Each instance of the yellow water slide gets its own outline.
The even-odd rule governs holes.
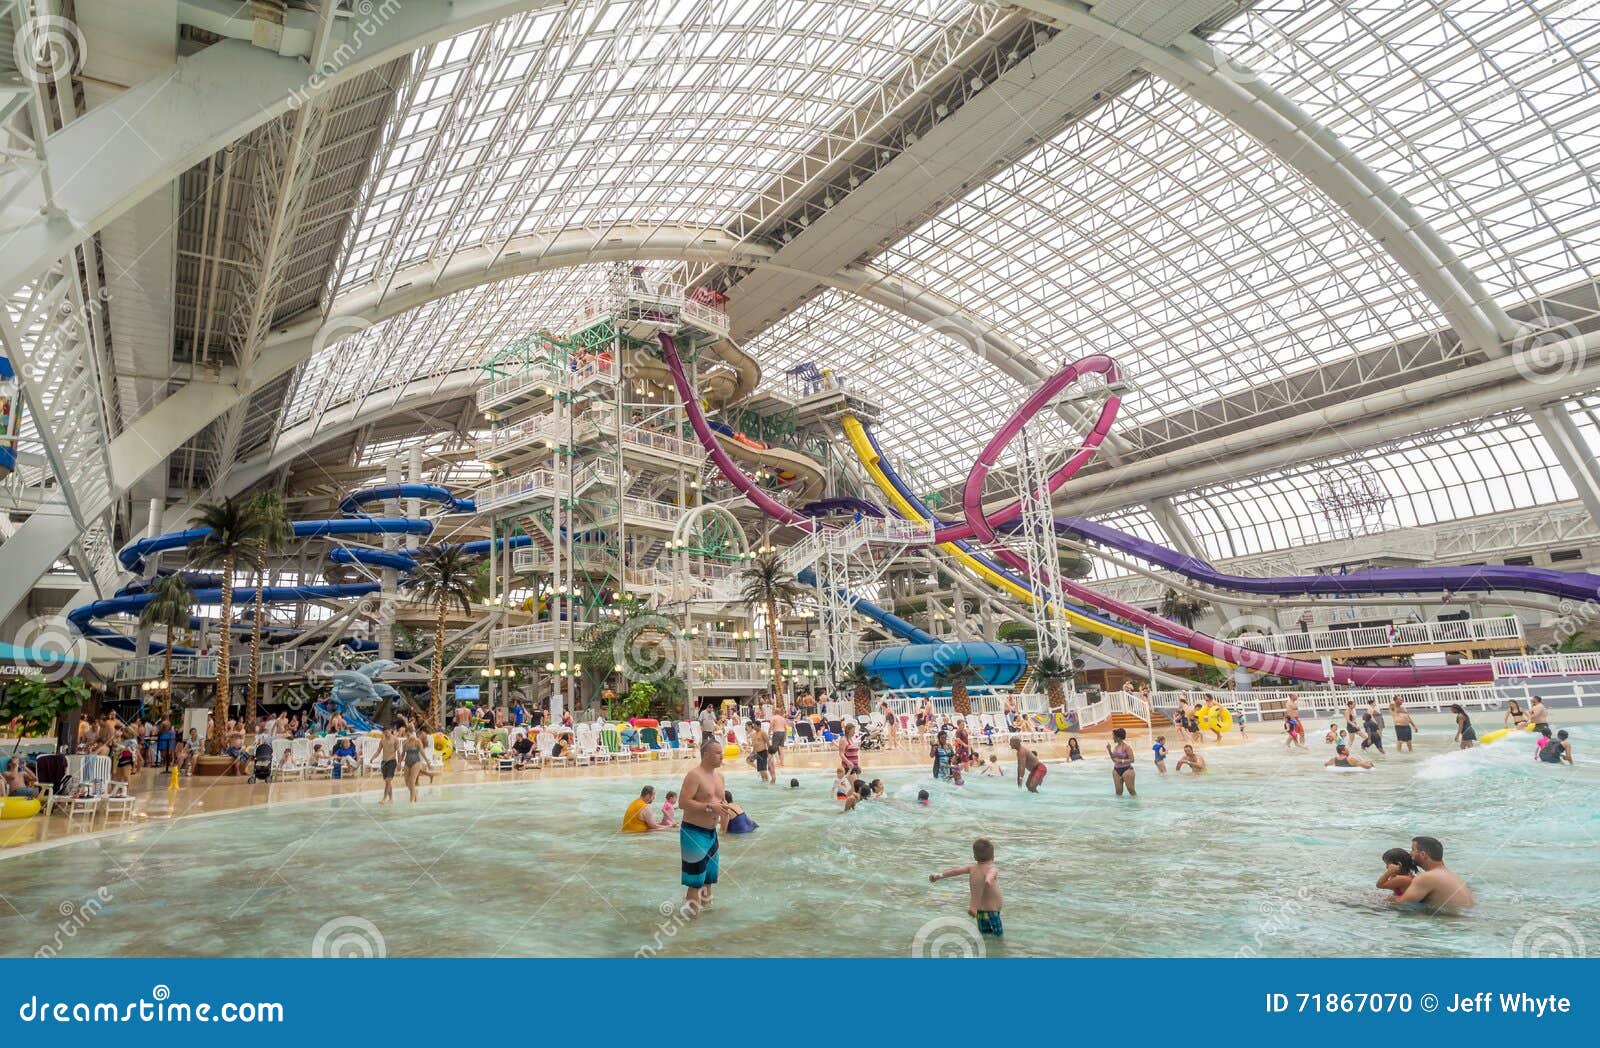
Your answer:
[[[852,415],[845,415],[842,420],[844,431],[862,465],[893,508],[906,519],[919,522],[926,519],[899,491],[884,473],[877,450],[873,447],[862,424]],[[954,543],[940,543],[938,548],[987,583],[1030,605],[1034,599],[1031,592],[983,563]],[[1138,648],[1144,645],[1144,635],[1083,615],[1072,608],[1050,603],[1051,611],[1067,620],[1074,628],[1086,630]],[[1152,651],[1200,664],[1231,668],[1232,664],[1196,650],[1153,638],[1149,642]]]

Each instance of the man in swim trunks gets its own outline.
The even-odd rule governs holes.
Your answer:
[[[384,789],[380,804],[392,804],[394,800],[393,793],[393,780],[397,767],[400,744],[400,737],[392,724],[384,733],[379,742],[379,752]]]
[[[711,735],[701,741],[699,763],[686,774],[680,792],[682,821],[680,827],[681,879],[686,889],[685,904],[694,916],[712,901],[711,887],[718,881],[718,830],[724,815],[731,815],[731,809],[725,800],[726,788],[721,770],[724,742]]]
[[[771,767],[771,738],[758,721],[751,721],[748,727],[748,744],[753,755],[755,767],[763,782],[776,782],[776,773]]]
[[[1350,755],[1346,744],[1341,743],[1337,746],[1336,755],[1325,763],[1325,767],[1373,769],[1373,765],[1369,762]]]
[[[770,741],[767,749],[769,766],[773,782],[777,782],[777,774],[782,765],[782,751],[787,738],[789,726],[782,702],[778,701],[774,703],[771,715],[768,721],[768,734]]]
[[[1207,770],[1207,765],[1203,756],[1199,755],[1192,745],[1184,745],[1184,755],[1175,763],[1174,773],[1180,772],[1186,767],[1196,774],[1203,773]]]
[[[1397,696],[1390,702],[1390,709],[1394,727],[1396,747],[1397,751],[1413,751],[1413,735],[1415,728],[1415,721],[1405,708],[1401,699]]]
[[[1013,737],[1010,741],[1010,747],[1017,752],[1017,766],[1016,777],[1018,787],[1023,786],[1025,781],[1029,792],[1036,793],[1046,774],[1047,767],[1034,750],[1024,745],[1020,739]]]
[[[1538,732],[1543,728],[1548,727],[1548,712],[1541,696],[1533,695],[1528,713],[1528,718],[1532,725],[1532,730]]]
[[[1414,837],[1412,841],[1411,856],[1421,869],[1404,893],[1391,901],[1401,904],[1421,904],[1433,912],[1457,912],[1472,907],[1475,901],[1469,888],[1459,876],[1444,865],[1442,843],[1433,837]]]

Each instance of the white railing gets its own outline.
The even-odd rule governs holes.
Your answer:
[[[480,511],[531,499],[579,493],[595,482],[615,481],[616,475],[614,464],[604,459],[597,459],[568,476],[564,471],[542,468],[498,481],[474,491],[475,503]]]
[[[476,450],[479,458],[486,459],[536,440],[550,441],[552,445],[566,441],[569,435],[567,423],[553,411],[533,416],[514,424],[495,430],[488,439],[477,443]],[[571,429],[571,439],[580,443],[595,434],[592,420],[579,418]]]
[[[1243,634],[1233,640],[1239,646],[1270,654],[1317,654],[1367,649],[1435,647],[1452,650],[1464,646],[1487,646],[1500,647],[1519,646],[1524,642],[1521,621],[1513,616],[1486,619],[1446,621],[1304,632],[1291,631],[1273,635]]]
[[[846,550],[854,549],[866,544],[908,545],[929,544],[933,541],[933,526],[927,522],[915,522],[899,518],[862,516],[862,518],[842,528],[828,529],[821,534],[830,547]]]
[[[771,667],[769,663],[753,662],[718,661],[702,663],[691,668],[689,672],[691,682],[706,685],[724,684],[759,687],[769,685],[771,678]]]
[[[736,634],[725,631],[709,631],[696,634],[693,639],[697,640],[709,651],[717,653],[730,652],[770,652],[769,638],[764,631],[754,631],[755,635],[749,639],[740,639]],[[808,638],[801,636],[779,636],[779,652],[783,655],[822,658]]]
[[[164,669],[164,656],[158,654],[122,660],[116,666],[113,679],[118,682],[127,682],[161,679]],[[306,648],[262,652],[260,670],[263,676],[300,672],[310,655]],[[189,679],[213,679],[217,676],[218,655],[174,655],[172,662],[173,677]],[[246,653],[230,656],[231,672],[236,680],[248,675],[252,656]]]
[[[1204,698],[1216,699],[1233,711],[1254,719],[1274,719],[1282,717],[1290,697],[1294,697],[1302,715],[1339,714],[1351,700],[1362,710],[1374,698],[1384,710],[1393,699],[1400,699],[1409,709],[1443,711],[1455,704],[1478,710],[1499,707],[1505,697],[1492,685],[1461,685],[1456,686],[1385,689],[1262,689],[1228,692],[1186,691],[1158,691],[1152,697],[1160,721],[1177,709],[1181,699],[1197,704]]]
[[[1553,676],[1554,677],[1600,675],[1600,653],[1558,653],[1554,654],[1538,654],[1491,659],[1496,679]]]
[[[626,496],[622,501],[623,516],[671,526],[675,526],[683,510],[678,506],[631,496]]]
[[[565,643],[570,637],[574,645],[581,645],[584,635],[597,623],[575,620],[537,623],[519,626],[503,627],[492,630],[490,636],[491,647],[497,657],[507,657],[524,653],[524,649],[535,650]]]
[[[497,379],[476,392],[476,402],[479,410],[487,410],[504,400],[526,391],[532,387],[540,387],[551,392],[560,385],[559,372],[549,367],[535,367],[522,372]]]
[[[620,364],[613,354],[606,352],[593,353],[583,352],[573,356],[569,362],[568,371],[572,390],[580,390],[597,381],[612,385],[616,384],[620,376]]]
[[[681,310],[681,316],[685,322],[703,330],[726,336],[730,330],[727,310],[720,307],[686,298]]]
[[[677,436],[637,426],[630,426],[623,429],[620,440],[624,445],[697,463],[706,457],[706,451],[698,442],[686,440]]]

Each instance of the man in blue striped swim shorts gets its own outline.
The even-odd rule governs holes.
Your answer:
[[[712,902],[711,887],[718,881],[718,829],[729,808],[725,800],[725,784],[720,769],[723,759],[723,742],[719,739],[709,736],[702,741],[699,764],[687,773],[679,792],[682,821],[680,828],[681,880],[686,889],[685,904],[695,913]]]

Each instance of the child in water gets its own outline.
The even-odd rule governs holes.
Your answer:
[[[1165,763],[1168,751],[1164,735],[1159,735],[1152,747],[1155,766],[1161,774],[1166,774],[1167,770]]]
[[[930,875],[930,884],[944,879],[965,874],[969,876],[969,896],[968,913],[976,919],[980,933],[984,935],[1003,936],[1001,912],[1003,901],[998,881],[998,872],[994,862],[994,846],[988,838],[979,838],[972,844],[974,863]]]
[[[1080,749],[1077,737],[1070,737],[1068,741],[1068,761],[1078,761],[1083,759]]]
[[[917,800],[918,804],[922,806],[930,806],[930,795],[926,788],[918,791]]]
[[[758,828],[758,824],[748,815],[742,807],[734,803],[733,794],[729,791],[725,791],[725,802],[729,811],[723,816],[723,832],[733,834],[739,834],[753,832]]]
[[[1376,882],[1376,887],[1391,890],[1394,896],[1398,898],[1403,895],[1413,880],[1418,868],[1409,851],[1403,848],[1391,848],[1383,853],[1381,858],[1385,865],[1385,869]]]
[[[664,826],[671,826],[675,825],[674,817],[676,808],[677,791],[667,791],[661,811],[661,821]]]

